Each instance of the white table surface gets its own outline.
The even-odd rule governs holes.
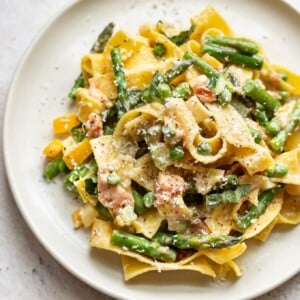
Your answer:
[[[24,52],[32,40],[37,34],[61,8],[73,0],[0,0],[1,7],[0,12],[0,138],[0,299],[14,300],[19,299],[44,299],[48,300],[62,299],[66,300],[93,299],[111,299],[81,282],[56,262],[33,235],[21,216],[11,193],[5,174],[3,158],[2,137],[3,118],[6,98],[14,72]],[[300,273],[280,287],[256,299],[258,300],[300,299]],[[287,0],[299,10],[300,10],[300,0]],[[265,0],[271,4],[272,0]]]

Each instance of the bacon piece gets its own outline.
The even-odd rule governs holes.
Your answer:
[[[205,75],[200,75],[192,80],[190,83],[191,86],[194,92],[194,94],[196,94],[201,102],[208,103],[215,101],[216,101],[216,96],[214,92],[207,88],[209,81],[208,77]]]
[[[98,175],[98,189],[99,193],[98,198],[101,203],[110,210],[113,215],[118,215],[120,209],[124,208],[126,206],[134,206],[134,199],[131,193],[123,188],[121,185],[112,185],[107,182],[107,177],[109,174],[109,172],[99,168]]]
[[[86,126],[87,136],[91,138],[96,138],[103,135],[103,129],[101,117],[97,113],[93,112],[89,114],[88,119],[86,123]]]
[[[182,195],[184,192],[188,187],[187,183],[185,182],[183,178],[177,175],[170,174],[160,173],[156,182],[155,183],[155,194],[156,198],[155,205],[157,206],[164,205],[170,203],[172,203],[172,200],[178,196]]]

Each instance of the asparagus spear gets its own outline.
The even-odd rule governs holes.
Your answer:
[[[236,49],[245,54],[252,55],[256,54],[259,50],[258,46],[255,42],[245,38],[230,37],[218,36],[207,36],[205,39],[205,43],[216,44],[224,46],[228,46]]]
[[[271,148],[275,151],[282,151],[284,147],[286,140],[291,133],[293,132],[297,125],[300,119],[300,100],[298,100],[295,104],[291,113],[287,126],[281,130],[279,132],[270,142],[270,144]]]
[[[68,169],[61,156],[60,156],[48,162],[44,169],[44,175],[47,179],[51,180],[55,177],[60,173],[64,173],[67,172]]]
[[[232,98],[232,94],[234,91],[234,89],[232,85],[228,79],[225,73],[220,73],[216,70],[209,64],[205,61],[193,53],[191,52],[185,52],[184,57],[186,59],[191,59],[193,60],[193,64],[204,74],[210,79],[210,86],[213,87],[216,92],[218,101],[222,104],[225,105],[230,102]]]
[[[134,199],[134,209],[137,214],[141,214],[147,210],[147,207],[145,206],[143,196],[139,193],[133,188],[131,188],[133,197]]]
[[[76,191],[76,187],[75,187],[74,183],[81,178],[85,177],[89,171],[90,169],[84,164],[82,164],[77,166],[65,177],[64,182],[64,184],[67,189],[74,191]]]
[[[164,83],[169,83],[174,79],[180,75],[191,65],[192,65],[193,61],[189,59],[184,59],[174,64],[167,72],[162,75],[162,79]]]
[[[247,195],[249,193],[250,189],[250,185],[246,184],[241,184],[237,186],[237,187],[234,191],[232,190],[226,190],[220,193],[215,193],[209,194],[205,196],[206,205],[209,206],[215,206],[220,204],[229,203],[238,203],[242,197]]]
[[[184,72],[193,62],[192,60],[187,59],[183,59],[172,66],[166,73],[162,74],[158,72],[156,73],[155,74],[149,86],[149,87],[144,90],[143,97],[146,101],[151,102],[155,101],[158,102],[163,102],[164,97],[162,96],[165,96],[160,93],[161,88],[163,84],[168,84],[174,79]]]
[[[113,71],[114,71],[115,83],[117,87],[118,95],[118,103],[119,107],[118,114],[119,117],[123,115],[125,112],[129,110],[129,109],[130,108],[125,106],[129,103],[126,103],[127,97],[127,86],[125,78],[124,67],[121,56],[120,50],[117,48],[113,48],[111,52],[111,56]]]
[[[175,262],[177,254],[175,250],[171,249],[167,246],[162,246],[159,242],[155,241],[151,241],[145,238],[129,233],[119,230],[113,230],[111,241],[112,244],[127,248],[134,251],[141,253],[145,255],[164,262]]]
[[[277,118],[273,118],[273,119],[269,121],[266,125],[266,128],[267,132],[273,135],[277,135],[278,134],[280,130],[280,126],[277,120],[275,119]]]
[[[76,92],[77,88],[82,87],[84,87],[84,80],[82,75],[81,73],[75,81],[68,95],[68,96],[71,100],[75,100],[76,98]]]
[[[261,193],[258,198],[258,204],[256,205],[253,204],[247,212],[236,220],[236,225],[241,229],[247,229],[257,218],[263,214],[272,200],[279,190],[278,188],[272,188],[274,189],[267,190]]]
[[[186,59],[192,60],[194,65],[204,74],[208,77],[210,78],[213,77],[217,77],[218,75],[218,71],[213,68],[212,66],[202,59],[195,54],[191,52],[185,52],[184,57]]]
[[[108,41],[112,35],[113,33],[114,27],[114,23],[110,22],[103,30],[99,35],[96,41],[92,47],[90,51],[92,53],[102,53]]]
[[[194,235],[182,234],[171,234],[169,233],[157,232],[153,238],[155,240],[164,245],[173,246],[179,249],[195,249],[197,250],[205,248],[226,248],[234,245],[241,241],[241,237],[237,237],[224,235],[210,234],[198,234]]]
[[[250,56],[242,54],[237,50],[236,49],[224,46],[220,46],[212,44],[205,43],[203,46],[203,52],[209,54],[219,60],[225,62],[233,63],[234,64],[241,65],[247,68],[254,69],[261,69],[263,65],[263,58],[259,56],[256,55]]]
[[[259,103],[256,103],[256,109],[254,111],[254,115],[256,119],[259,123],[261,125],[265,127],[268,124],[269,120],[268,116],[267,116],[266,112],[263,108]]]
[[[257,81],[253,80],[247,80],[243,88],[244,93],[249,97],[263,106],[267,112],[273,114],[274,111],[280,107],[280,101],[265,90]]]
[[[113,219],[113,218],[110,213],[108,209],[109,208],[104,207],[102,203],[98,202],[97,203],[95,207],[96,209],[102,217],[106,220],[112,221]]]
[[[107,42],[113,33],[114,25],[113,23],[109,23],[103,30],[99,35],[96,41],[92,47],[90,51],[92,53],[102,53]],[[84,87],[84,80],[82,75],[81,73],[75,81],[68,95],[68,96],[71,100],[75,100],[76,98],[76,92],[77,88],[82,87]]]

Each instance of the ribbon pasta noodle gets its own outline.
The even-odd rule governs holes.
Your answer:
[[[43,175],[49,180],[60,174],[64,179],[64,185],[82,199],[82,206],[72,213],[74,228],[91,228],[90,246],[120,254],[125,280],[129,280],[146,272],[190,270],[212,277],[225,277],[231,272],[238,277],[243,272],[234,260],[246,252],[248,240],[254,238],[264,242],[278,224],[297,225],[300,221],[300,76],[270,62],[260,45],[254,41],[237,35],[215,9],[210,6],[191,19],[191,28],[182,31],[160,20],[156,25],[142,24],[138,36],[130,36],[123,30],[113,33],[114,24],[108,24],[98,38],[90,53],[83,56],[81,63],[81,73],[68,95],[75,101],[76,113],[60,116],[53,121],[55,137],[43,150],[47,160]]]

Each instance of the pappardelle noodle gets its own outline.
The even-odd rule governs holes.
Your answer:
[[[81,73],[68,95],[76,107],[76,113],[59,116],[53,120],[54,139],[43,150],[47,160],[43,175],[50,180],[60,174],[67,189],[77,194],[83,205],[72,213],[74,228],[91,228],[90,246],[120,253],[125,281],[151,270],[192,270],[214,277],[219,276],[226,277],[228,271],[240,276],[241,270],[234,260],[246,251],[247,240],[255,238],[265,242],[276,224],[298,224],[300,220],[300,126],[300,76],[270,62],[259,43],[236,34],[213,7],[209,7],[192,18],[190,27],[183,30],[161,21],[153,25],[141,25],[137,36],[131,36],[121,30],[114,33],[114,23],[107,24],[90,51],[81,61]]]

